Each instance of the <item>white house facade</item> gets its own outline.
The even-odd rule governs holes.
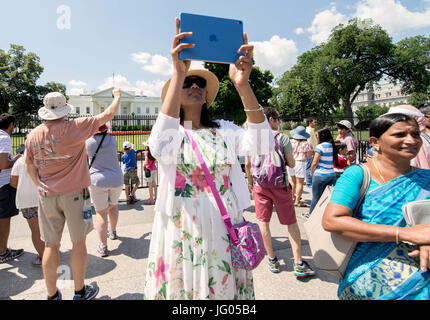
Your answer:
[[[118,115],[154,116],[158,115],[159,111],[161,110],[161,97],[150,97],[139,95],[134,92],[121,90],[121,98],[120,107],[118,111]],[[75,107],[72,113],[80,115],[96,115],[101,113],[108,108],[112,101],[112,92],[113,88],[103,90],[95,91],[90,94],[69,95],[68,103]]]
[[[358,107],[363,106],[377,105],[381,106],[390,107],[394,105],[403,104],[407,104],[408,96],[401,92],[401,85],[398,83],[394,84],[389,82],[382,82],[375,84],[370,88],[361,92],[356,98],[352,105],[352,110],[356,111]]]

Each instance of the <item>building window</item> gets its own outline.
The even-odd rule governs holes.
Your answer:
[[[86,114],[90,114],[90,107],[86,107]]]
[[[141,108],[139,107],[137,107],[137,114],[141,114]]]
[[[76,114],[80,114],[80,107],[75,107],[75,112]]]
[[[155,114],[158,114],[158,107],[156,107],[155,110]]]
[[[149,114],[150,113],[150,109],[148,106],[146,109],[146,114]]]
[[[127,114],[127,107],[123,107],[123,114]]]
[[[105,107],[101,107],[101,112],[102,114],[105,110]]]

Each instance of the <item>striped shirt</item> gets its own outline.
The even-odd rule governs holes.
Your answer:
[[[314,173],[314,176],[334,176],[335,174],[333,166],[333,149],[332,144],[328,142],[325,142],[320,144],[315,148],[315,152],[319,153],[321,156],[320,160]]]

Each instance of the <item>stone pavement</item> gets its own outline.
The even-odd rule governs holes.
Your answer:
[[[141,300],[143,295],[146,265],[151,236],[154,213],[153,206],[143,205],[143,200],[131,206],[125,204],[124,192],[119,204],[120,214],[118,228],[119,240],[108,240],[109,256],[101,259],[96,252],[98,242],[96,230],[92,231],[87,237],[88,261],[86,277],[86,283],[96,282],[100,289],[97,299],[106,300],[114,299],[121,300]],[[299,280],[293,276],[293,259],[286,226],[281,226],[275,212],[271,221],[271,226],[274,248],[281,264],[281,273],[275,275],[269,271],[264,261],[253,271],[256,299],[261,300],[337,300],[337,279],[329,274],[319,271],[316,276]],[[12,219],[9,246],[15,249],[24,248],[26,252],[19,258],[6,264],[0,264],[0,300],[44,300],[47,296],[41,268],[32,266],[31,261],[37,256],[31,241],[29,227],[21,214]],[[71,244],[66,225],[62,240],[58,286],[63,294],[63,299],[68,300],[73,298],[73,281],[71,277],[70,260]],[[302,245],[303,257],[313,266],[311,254],[303,227],[304,220],[299,216],[309,208],[295,208],[302,236]],[[256,222],[254,207],[252,205],[244,215],[247,220]],[[148,198],[148,190],[144,188],[138,190],[137,197],[141,200]],[[303,198],[309,205],[310,202],[310,189],[305,188]]]

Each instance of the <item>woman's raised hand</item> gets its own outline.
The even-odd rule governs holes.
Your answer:
[[[238,53],[244,52],[244,55],[239,57],[235,64],[230,64],[229,75],[234,85],[238,87],[245,85],[249,85],[249,77],[251,73],[253,67],[253,63],[252,59],[254,46],[249,44],[246,33],[245,32],[243,36],[244,44],[239,48]]]
[[[174,38],[171,50],[171,54],[173,66],[173,72],[178,75],[185,76],[188,71],[190,67],[191,61],[189,60],[183,60],[179,59],[179,54],[183,49],[187,48],[191,48],[196,45],[189,43],[180,43],[180,41],[186,37],[192,36],[192,32],[187,32],[179,33],[180,19],[176,17],[176,34]]]

